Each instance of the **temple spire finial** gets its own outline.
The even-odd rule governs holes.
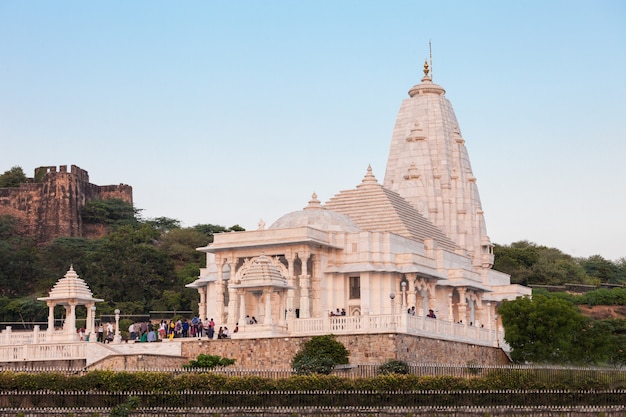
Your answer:
[[[423,72],[425,77],[428,77],[429,73],[429,65],[427,60],[425,59]]]
[[[429,45],[430,63],[430,75],[431,81],[433,78],[433,72],[432,55],[432,42],[433,41],[429,40]]]

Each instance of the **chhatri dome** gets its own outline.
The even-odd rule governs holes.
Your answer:
[[[315,193],[314,193],[311,200],[309,201],[309,205],[302,210],[289,213],[281,217],[268,228],[271,229],[283,229],[301,227],[306,226],[325,231],[344,232],[358,232],[360,229],[358,225],[346,215],[334,211],[328,210],[322,206]]]

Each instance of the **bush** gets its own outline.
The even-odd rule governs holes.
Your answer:
[[[296,354],[292,360],[292,368],[299,374],[309,374],[313,373],[324,374],[330,374],[336,364],[349,364],[348,358],[349,353],[343,344],[337,341],[335,335],[326,335],[324,336],[315,336],[305,343],[303,349]]]
[[[401,360],[392,359],[386,362],[379,367],[379,373],[384,375],[389,374],[409,374],[409,367],[407,363]]]
[[[292,362],[292,366],[295,370],[297,374],[301,375],[318,374],[329,375],[334,368],[335,364],[331,357],[326,355],[318,356],[316,357],[304,355],[296,356]]]
[[[192,360],[187,364],[182,365],[185,368],[197,368],[212,369],[218,367],[225,367],[234,364],[236,360],[222,357],[215,355],[198,354],[196,360]]]

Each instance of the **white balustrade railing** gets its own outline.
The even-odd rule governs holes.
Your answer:
[[[475,344],[486,346],[502,346],[498,340],[503,334],[496,334],[495,330],[476,326],[419,316],[405,314],[397,315],[333,316],[329,317],[291,320],[289,324],[289,333],[293,336],[322,335],[330,333],[335,334],[362,334],[384,332],[402,333]]]
[[[86,359],[86,343],[78,342],[73,343],[36,344],[13,345],[7,346],[0,346],[0,362],[44,361]]]
[[[331,334],[352,334],[393,333],[408,334],[486,346],[500,347],[506,350],[511,350],[503,339],[504,332],[497,330],[443,320],[405,314],[389,315],[337,316],[303,319],[289,319],[287,328],[281,330],[292,336],[309,336]],[[7,362],[29,360],[44,360],[85,358],[85,342],[80,340],[79,334],[69,334],[63,331],[41,331],[36,325],[34,331],[24,331],[14,332],[9,326],[0,333],[0,362]],[[238,338],[246,338],[246,334],[242,332]]]

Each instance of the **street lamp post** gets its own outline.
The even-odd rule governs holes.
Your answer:
[[[496,347],[499,347],[499,333],[498,324],[497,320],[498,320],[498,314],[494,315],[494,327],[495,331]]]
[[[396,295],[393,291],[389,295],[390,300],[391,304],[391,324],[395,329],[395,304],[394,300]]]
[[[121,336],[119,326],[119,321],[120,311],[119,309],[115,309],[114,311],[116,324],[115,330],[114,343],[121,343]]]

